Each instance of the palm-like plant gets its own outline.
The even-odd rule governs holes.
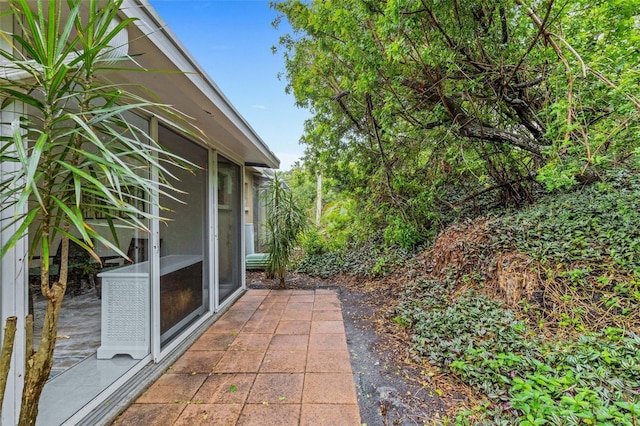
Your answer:
[[[281,287],[285,288],[285,279],[292,254],[308,225],[308,216],[304,210],[295,200],[292,192],[287,185],[281,172],[276,172],[273,177],[266,185],[263,190],[263,195],[266,207],[266,246],[269,252],[269,261],[267,267],[267,271],[279,279]]]
[[[14,174],[0,176],[0,209],[12,208],[19,213],[0,226],[17,225],[18,230],[0,250],[3,257],[28,231],[32,233],[30,256],[39,253],[41,257],[40,291],[47,301],[43,330],[37,349],[27,348],[26,372],[19,425],[35,424],[40,395],[51,370],[59,314],[67,283],[69,242],[73,241],[100,261],[94,250],[94,244],[101,243],[124,256],[118,246],[115,232],[116,226],[147,230],[151,203],[157,203],[159,195],[176,197],[166,179],[170,175],[165,167],[167,162],[187,166],[179,158],[164,151],[146,132],[127,121],[125,116],[135,111],[160,110],[183,127],[185,122],[169,107],[142,98],[120,87],[102,82],[99,75],[107,69],[116,69],[117,62],[126,58],[109,58],[109,53],[121,46],[114,45],[118,35],[132,20],[118,21],[117,14],[122,1],[99,2],[95,0],[38,0],[36,11],[31,10],[28,0],[11,0],[10,7],[19,29],[15,34],[0,34],[12,48],[0,52],[7,77],[0,80],[0,94],[3,109],[13,104],[26,107],[20,119],[2,125],[11,126],[13,135],[0,138],[0,161],[11,161],[19,164]],[[59,276],[54,282],[50,282],[49,257],[55,237],[61,237],[62,254]],[[108,226],[101,229],[90,226],[83,214],[83,209],[88,207],[106,219]],[[156,183],[149,174],[152,168],[159,170],[161,181]]]

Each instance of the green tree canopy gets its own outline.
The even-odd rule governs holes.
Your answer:
[[[299,105],[310,108],[314,116],[307,121],[303,140],[307,147],[307,160],[323,167],[325,174],[339,181],[364,204],[371,206],[372,219],[388,217],[389,209],[419,228],[429,228],[440,220],[440,212],[456,208],[477,194],[497,190],[501,203],[522,203],[531,199],[531,189],[537,179],[551,189],[596,180],[601,169],[627,160],[637,150],[639,101],[634,95],[638,93],[640,24],[638,0],[600,1],[590,0],[525,2],[518,0],[377,0],[341,0],[313,1],[288,0],[272,4],[290,23],[294,31],[281,39],[288,83]]]

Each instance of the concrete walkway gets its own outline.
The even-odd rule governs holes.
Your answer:
[[[200,337],[198,341],[156,382],[116,420],[115,425],[257,425],[261,426],[286,425],[360,425],[360,418],[339,298],[334,290],[250,290]]]

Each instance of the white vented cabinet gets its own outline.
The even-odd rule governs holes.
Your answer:
[[[143,359],[150,351],[150,295],[149,262],[146,261],[103,272],[97,275],[102,279],[102,318],[101,345],[97,352],[97,359],[109,359],[118,354],[127,354],[136,359]],[[160,276],[165,275],[202,261],[202,256],[194,255],[171,255],[161,258]]]

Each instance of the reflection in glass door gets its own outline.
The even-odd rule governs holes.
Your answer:
[[[218,180],[217,192],[218,198],[218,247],[219,269],[219,284],[218,303],[221,303],[241,287],[241,244],[240,240],[241,210],[241,167],[218,154],[217,164]]]
[[[160,145],[196,165],[188,170],[167,166],[168,171],[175,179],[168,178],[173,186],[183,192],[177,196],[180,201],[165,196],[160,198],[160,205],[167,209],[159,213],[169,220],[160,225],[160,324],[161,346],[165,344],[187,326],[207,311],[209,286],[207,254],[207,210],[208,150],[193,143],[182,136],[164,127],[158,126],[158,137]]]

